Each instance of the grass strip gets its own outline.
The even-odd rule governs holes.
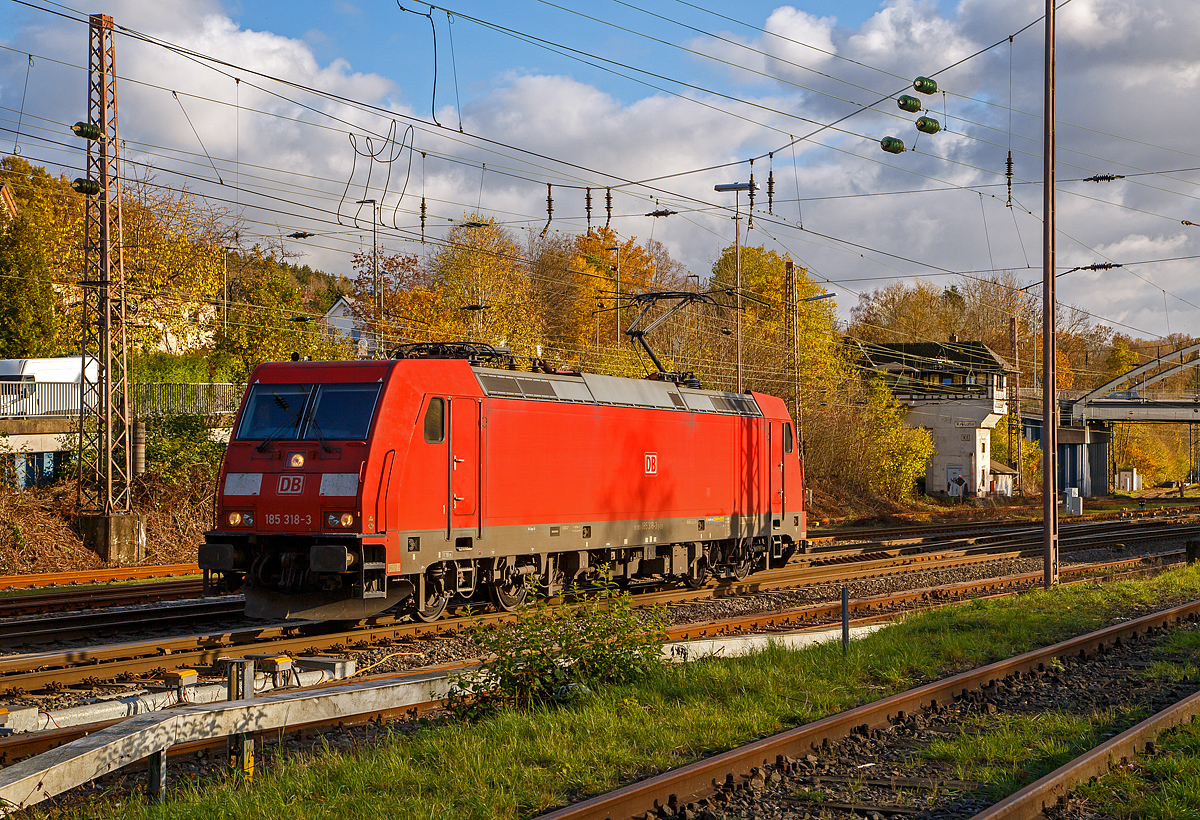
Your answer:
[[[1154,756],[1142,756],[1128,762],[1095,781],[1079,785],[1074,795],[1073,803],[1097,815],[1118,820],[1197,820],[1200,816],[1200,723],[1194,720],[1160,736]]]
[[[601,689],[566,706],[502,712],[471,725],[443,721],[334,754],[291,754],[247,784],[232,777],[186,784],[174,779],[169,802],[155,806],[139,795],[103,799],[70,807],[66,816],[83,820],[112,817],[172,820],[274,816],[290,818],[521,818],[662,771],[932,680],[1200,597],[1200,568],[1187,567],[1144,580],[1074,586],[998,600],[976,601],[916,615],[853,644],[847,658],[836,643],[794,651],[773,647],[756,655],[661,667],[637,683]],[[57,807],[44,815],[63,816]]]

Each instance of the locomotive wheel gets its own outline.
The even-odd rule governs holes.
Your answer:
[[[435,565],[426,573],[424,602],[419,602],[420,594],[413,595],[411,613],[415,620],[426,623],[430,623],[439,619],[446,610],[452,594],[445,587],[445,568],[439,565]]]
[[[445,612],[450,599],[450,593],[443,591],[440,595],[432,596],[427,596],[426,605],[424,609],[418,609],[414,607],[411,613],[416,620],[425,623],[431,623],[439,619]]]
[[[490,596],[493,603],[500,612],[514,612],[527,597],[528,589],[522,582],[524,576],[513,576],[501,583],[492,584],[489,588]]]
[[[746,557],[745,559],[733,565],[733,574],[736,579],[740,581],[745,579],[749,574],[751,569],[752,561],[751,557]]]
[[[683,583],[685,587],[695,590],[703,587],[709,577],[710,573],[707,558],[702,556],[695,561],[690,568],[688,573],[683,578]]]

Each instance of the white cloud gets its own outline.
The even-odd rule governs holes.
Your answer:
[[[829,122],[904,86],[907,78],[929,74],[1004,38],[1043,13],[1041,0],[964,0],[944,15],[935,2],[889,0],[859,27],[847,27],[789,4],[759,22],[765,29],[838,55],[834,57],[766,35],[739,41],[770,54],[770,58],[703,37],[691,46],[812,89],[718,75],[700,81],[784,113],[774,113],[695,92],[687,99],[656,92],[632,99],[561,73],[504,70],[464,88],[463,120],[467,131],[614,176],[573,168],[501,147],[496,154],[457,134],[454,110],[438,111],[448,130],[418,133],[418,146],[427,152],[424,189],[440,225],[481,203],[484,211],[540,232],[545,214],[546,185],[502,175],[552,176],[593,187],[593,225],[604,221],[603,186],[728,163],[775,149],[813,128],[796,118]],[[767,169],[774,168],[776,214],[797,223],[799,187],[805,227],[864,247],[843,245],[762,216],[747,241],[774,247],[778,239],[819,273],[862,292],[885,284],[892,277],[1010,267],[1031,281],[1040,275],[1040,221],[1041,187],[1041,27],[1035,25],[1012,43],[1003,46],[937,76],[948,96],[925,99],[950,131],[918,138],[910,116],[890,104],[851,118],[796,149],[800,167],[793,170],[790,147],[754,164],[764,206]],[[1066,267],[1110,259],[1125,262],[1200,254],[1200,230],[1179,226],[1181,218],[1200,222],[1196,172],[1135,177],[1135,173],[1200,167],[1194,136],[1200,128],[1200,63],[1193,40],[1200,23],[1200,5],[1191,0],[1074,0],[1059,16],[1059,263]],[[117,61],[122,73],[178,91],[206,147],[219,161],[239,151],[244,173],[267,177],[246,184],[290,201],[335,208],[355,159],[344,134],[311,126],[342,127],[325,116],[251,88],[249,75],[238,92],[243,109],[236,132],[232,107],[185,96],[184,92],[230,104],[236,96],[233,80],[156,48],[121,38]],[[359,72],[344,58],[322,64],[304,41],[238,27],[213,0],[151,4],[127,1],[111,5],[118,22],[258,70],[405,113],[410,96],[424,113],[429,90],[408,86],[401,63],[392,77]],[[727,215],[703,206],[730,201],[713,193],[712,184],[746,178],[745,164],[654,182],[659,191],[617,189],[614,225],[624,234],[658,238],[701,275],[733,232]],[[1200,305],[1200,278],[1194,261],[1064,276],[1059,295],[1091,311],[1154,333],[1165,332],[1161,287]],[[124,137],[198,155],[189,172],[211,176],[192,130],[169,93],[124,82],[120,88]],[[39,62],[31,75],[30,114],[74,123],[84,101],[83,74]],[[77,63],[86,38],[83,27],[54,23],[23,30],[8,46]],[[319,228],[318,214],[277,201],[255,200],[285,213],[247,212],[249,218],[295,230]],[[583,226],[583,191],[555,185],[555,229],[578,230]],[[0,56],[0,98],[9,109],[19,106],[25,56]],[[319,110],[382,132],[387,121],[323,100],[270,86]],[[1199,312],[1168,296],[1172,330],[1200,334]],[[330,250],[307,260],[330,269],[346,270],[345,246],[329,239]],[[881,152],[877,140],[892,133],[918,149],[897,156]],[[656,195],[684,214],[663,220],[645,218]],[[1014,158],[1014,207],[1008,209],[1003,166],[1011,143]],[[992,186],[966,191],[845,197],[968,185]],[[1099,173],[1127,174],[1126,180],[1100,184],[1074,181]],[[861,87],[822,78],[787,63],[806,65]],[[422,183],[418,156],[409,189],[410,196]],[[355,182],[364,183],[366,166],[359,156]],[[844,315],[855,298],[838,298]],[[1008,138],[1010,80],[1013,136]],[[47,153],[30,141],[26,154]],[[880,69],[857,68],[842,56]]]

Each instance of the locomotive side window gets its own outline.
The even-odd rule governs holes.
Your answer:
[[[302,439],[320,438],[342,440],[365,440],[369,431],[381,385],[376,384],[319,384]]]
[[[274,439],[297,440],[299,427],[312,389],[312,385],[284,384],[257,384],[252,386],[237,438],[243,440]]]
[[[789,423],[783,423],[783,440],[784,452],[790,455],[793,451],[793,436],[792,425]]]
[[[445,439],[445,401],[441,398],[431,398],[424,419],[424,438],[427,443],[442,443]]]

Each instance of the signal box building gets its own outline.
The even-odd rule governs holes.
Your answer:
[[[948,343],[871,343],[850,339],[863,366],[884,376],[897,401],[909,407],[905,420],[909,426],[930,430],[937,450],[926,466],[926,493],[959,497],[967,495],[1012,495],[1012,471],[1005,467],[998,473],[991,458],[990,432],[1006,413],[1008,375],[1017,371],[981,341],[958,341],[953,335]]]

